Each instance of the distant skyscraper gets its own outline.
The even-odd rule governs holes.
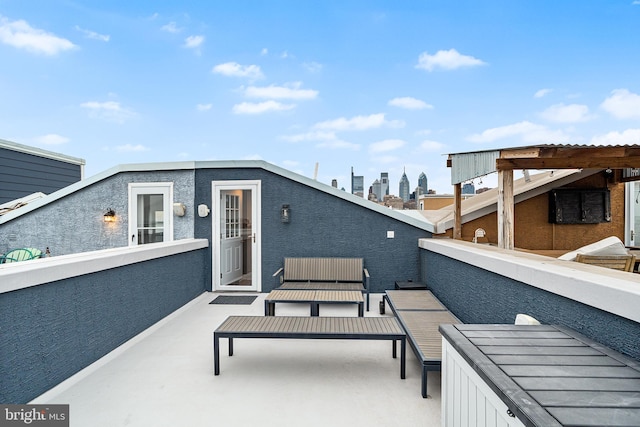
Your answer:
[[[475,188],[473,184],[471,183],[467,183],[462,186],[462,194],[475,194]]]
[[[422,194],[428,194],[428,183],[427,178],[424,172],[423,172],[419,175],[418,182],[418,187],[417,196],[421,195]]]
[[[389,181],[388,174],[387,172],[383,172],[382,174],[381,172],[380,185],[380,195],[379,200],[383,200],[385,195],[389,195]]]
[[[352,194],[354,194],[360,197],[364,197],[364,176],[354,176],[353,169],[352,167],[351,169],[351,190]]]
[[[399,187],[399,196],[405,202],[409,200],[410,196],[410,184],[405,171],[403,171],[403,174],[400,180]]]
[[[373,183],[371,187],[372,188],[372,192],[375,196],[377,201],[381,201],[380,195],[381,191],[380,182],[377,178]]]

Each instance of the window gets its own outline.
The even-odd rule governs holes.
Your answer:
[[[129,183],[129,244],[133,245],[153,243],[173,240],[172,217],[170,208],[173,197],[173,183]]]
[[[549,194],[550,198],[549,209],[549,222],[559,224],[593,224],[598,223],[611,222],[610,194],[608,189],[585,189],[564,188],[552,190]]]

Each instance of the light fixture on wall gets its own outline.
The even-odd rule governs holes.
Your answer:
[[[289,223],[290,221],[290,207],[288,204],[284,204],[282,205],[281,214],[281,222],[284,223]]]
[[[116,214],[114,210],[110,208],[109,208],[105,214],[104,215],[104,222],[115,222],[116,220]]]

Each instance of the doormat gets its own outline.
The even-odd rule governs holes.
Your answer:
[[[220,295],[210,302],[209,304],[225,304],[246,305],[250,305],[258,296],[228,296]]]

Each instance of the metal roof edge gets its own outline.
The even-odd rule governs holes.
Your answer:
[[[72,164],[83,166],[87,163],[84,159],[66,155],[59,153],[20,144],[11,141],[0,139],[0,148],[3,148],[28,154]]]

